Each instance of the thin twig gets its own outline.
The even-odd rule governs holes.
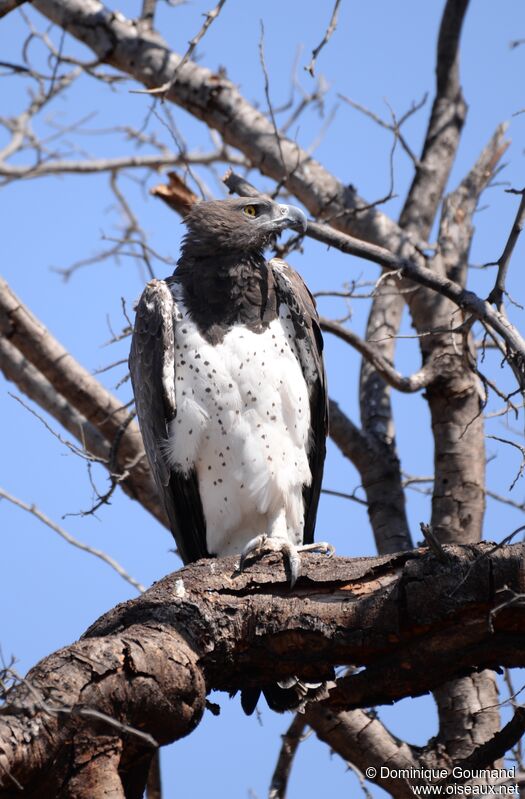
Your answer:
[[[177,80],[178,73],[192,56],[197,46],[204,36],[210,26],[219,15],[226,0],[219,0],[217,6],[204,14],[205,20],[202,26],[198,32],[189,42],[189,46],[186,52],[182,57],[175,68],[171,78],[161,86],[156,88],[145,90],[135,90],[134,93],[145,93],[165,98]]]
[[[107,464],[107,460],[96,456],[86,451],[85,448],[80,449],[77,445],[65,438],[51,427],[44,418],[23,401],[21,398],[10,392],[8,392],[9,396],[21,404],[24,409],[30,413],[42,423],[48,432],[52,434],[56,439],[70,450],[74,454],[90,462],[97,462],[103,464]]]
[[[495,440],[501,443],[507,444],[519,450],[522,456],[522,460],[517,474],[509,488],[510,492],[514,488],[519,478],[523,475],[525,468],[525,447],[511,440],[502,438],[494,435],[488,435],[487,438]]]
[[[285,799],[288,782],[294,758],[299,745],[304,738],[304,732],[307,725],[303,715],[297,713],[294,718],[287,731],[282,736],[282,744],[279,755],[272,778],[268,796],[271,799]]]
[[[321,42],[312,52],[312,57],[310,63],[304,68],[310,74],[312,78],[315,76],[315,67],[318,55],[327,43],[335,31],[337,26],[337,22],[338,12],[341,0],[336,0],[328,27]]]
[[[401,127],[408,118],[422,108],[425,104],[429,95],[426,92],[421,101],[417,102],[413,102],[409,110],[403,114],[398,121],[390,108],[393,119],[392,123],[387,122],[368,108],[346,96],[346,95],[339,93],[338,97],[352,107],[371,119],[381,127],[392,132],[397,139],[399,139],[400,144],[415,166],[421,168],[421,163],[408,144],[405,138],[401,132]]]
[[[369,503],[367,501],[355,496],[355,493],[349,494],[347,493],[329,489],[322,489],[321,493],[331,496],[337,497],[350,500],[367,507]]]
[[[48,517],[33,504],[30,505],[15,497],[0,487],[0,498],[5,499],[20,508],[33,515],[73,546],[98,558],[107,564],[129,583],[141,593],[145,591],[145,587],[127,573],[125,569],[115,560],[102,551],[81,542],[72,536]]]
[[[269,76],[265,60],[264,49],[264,37],[265,31],[263,22],[261,18],[260,23],[259,56],[260,62],[264,77],[264,90],[270,116],[273,125],[276,141],[278,147],[283,169],[283,173],[286,173],[286,163],[282,149],[281,140],[273,108],[270,97]]]
[[[507,294],[506,287],[506,278],[512,254],[518,239],[522,231],[525,220],[525,188],[519,191],[510,189],[506,193],[520,194],[521,198],[516,216],[508,239],[505,246],[502,254],[497,262],[498,270],[495,284],[487,298],[487,302],[493,303],[501,313],[503,306],[503,297]]]

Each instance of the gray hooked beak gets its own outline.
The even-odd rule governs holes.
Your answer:
[[[287,227],[298,230],[305,234],[307,228],[307,220],[305,215],[302,210],[292,205],[279,204],[279,209],[281,216],[282,228]]]

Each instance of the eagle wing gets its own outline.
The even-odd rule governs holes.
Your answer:
[[[209,556],[206,544],[206,529],[197,478],[194,470],[185,476],[171,468],[167,460],[166,449],[170,424],[177,415],[175,388],[175,327],[177,320],[177,309],[170,287],[171,279],[149,281],[138,303],[130,353],[129,365],[139,423],[147,456],[176,541],[179,554],[185,563]]]
[[[300,275],[282,260],[274,258],[270,263],[275,282],[278,304],[285,304],[289,311],[295,332],[295,341],[301,367],[308,389],[310,403],[311,433],[309,442],[308,457],[312,479],[311,484],[303,489],[305,516],[304,536],[303,540],[305,544],[313,542],[315,523],[321,488],[326,448],[326,437],[328,433],[328,404],[325,373],[322,354],[323,342],[315,300]]]

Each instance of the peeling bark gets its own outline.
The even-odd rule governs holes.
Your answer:
[[[235,558],[201,561],[163,579],[137,599],[119,605],[96,622],[78,642],[42,660],[12,692],[0,716],[0,768],[24,786],[25,796],[88,796],[86,784],[98,792],[101,777],[92,760],[97,759],[111,784],[120,780],[125,797],[138,795],[125,785],[144,785],[155,744],[163,745],[190,733],[202,717],[206,692],[215,689],[232,692],[244,687],[265,685],[270,673],[273,680],[295,675],[308,679],[330,679],[335,665],[353,664],[361,669],[336,681],[319,707],[334,711],[370,706],[429,691],[454,676],[488,666],[525,665],[525,604],[516,602],[502,606],[511,593],[525,593],[524,545],[500,548],[485,543],[474,547],[448,547],[445,565],[421,549],[384,557],[352,560],[311,555],[303,558],[303,575],[290,592],[281,559],[272,554],[239,575]],[[8,776],[3,776],[0,799],[19,795]],[[77,793],[69,793],[73,779]]]

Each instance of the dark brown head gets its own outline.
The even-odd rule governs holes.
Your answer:
[[[246,198],[240,198],[196,203],[184,219],[188,231],[183,242],[182,257],[208,257],[217,253],[222,255],[247,254],[260,254],[286,227],[306,231],[307,222],[304,213],[297,207],[279,204],[265,198]]]

